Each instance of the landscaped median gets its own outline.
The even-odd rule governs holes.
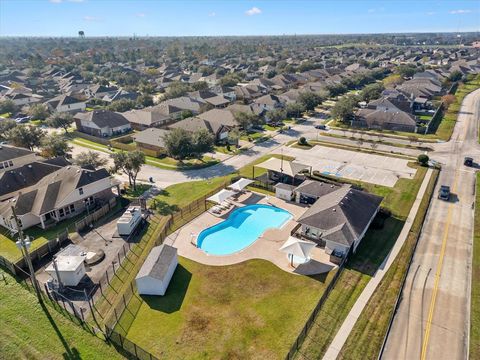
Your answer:
[[[473,250],[472,265],[471,294],[471,305],[470,328],[470,359],[480,359],[480,173],[476,173],[476,189],[475,204]]]

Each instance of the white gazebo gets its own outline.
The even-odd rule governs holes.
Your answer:
[[[249,179],[243,178],[242,178],[237,181],[229,186],[230,189],[237,191],[241,191],[246,187],[255,181]]]
[[[316,243],[309,241],[299,239],[292,236],[291,235],[279,250],[283,252],[288,254],[288,256],[291,261],[291,265],[293,266],[294,258],[298,258],[300,263],[304,263],[310,261],[310,254],[312,250],[316,247]]]
[[[218,204],[221,204],[226,200],[236,194],[235,193],[235,192],[230,190],[224,189],[206,199],[209,201],[210,201],[214,202]]]

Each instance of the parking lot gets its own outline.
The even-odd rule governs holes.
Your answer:
[[[317,145],[307,150],[290,147],[284,147],[283,150],[284,155],[294,156],[297,162],[312,166],[312,169],[328,175],[367,182],[390,187],[393,187],[399,178],[413,178],[417,170],[408,166],[408,160],[387,156],[364,153]]]

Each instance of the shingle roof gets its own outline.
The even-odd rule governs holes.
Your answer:
[[[345,185],[319,198],[298,220],[299,223],[311,226],[316,228],[322,230],[321,238],[325,240],[329,240],[349,246],[361,235],[376,212],[383,198],[356,189],[352,189],[350,185]]]
[[[11,160],[31,154],[35,153],[31,151],[26,149],[7,145],[0,145],[0,162]]]
[[[164,279],[172,262],[177,256],[177,249],[173,247],[166,244],[161,245],[153,248],[147,257],[144,263],[138,273],[136,279],[142,278],[147,276],[155,279],[162,280]]]
[[[108,127],[113,128],[122,126],[129,125],[129,121],[121,114],[119,113],[106,110],[95,110],[90,112],[78,114],[74,117],[82,120],[92,122],[100,128]]]

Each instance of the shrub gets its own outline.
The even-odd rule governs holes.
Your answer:
[[[300,145],[308,145],[308,143],[305,137],[304,138],[303,136],[299,138],[298,143]]]
[[[423,166],[427,166],[428,164],[429,158],[428,156],[424,154],[420,154],[419,156],[418,154],[417,160],[419,164]]]

